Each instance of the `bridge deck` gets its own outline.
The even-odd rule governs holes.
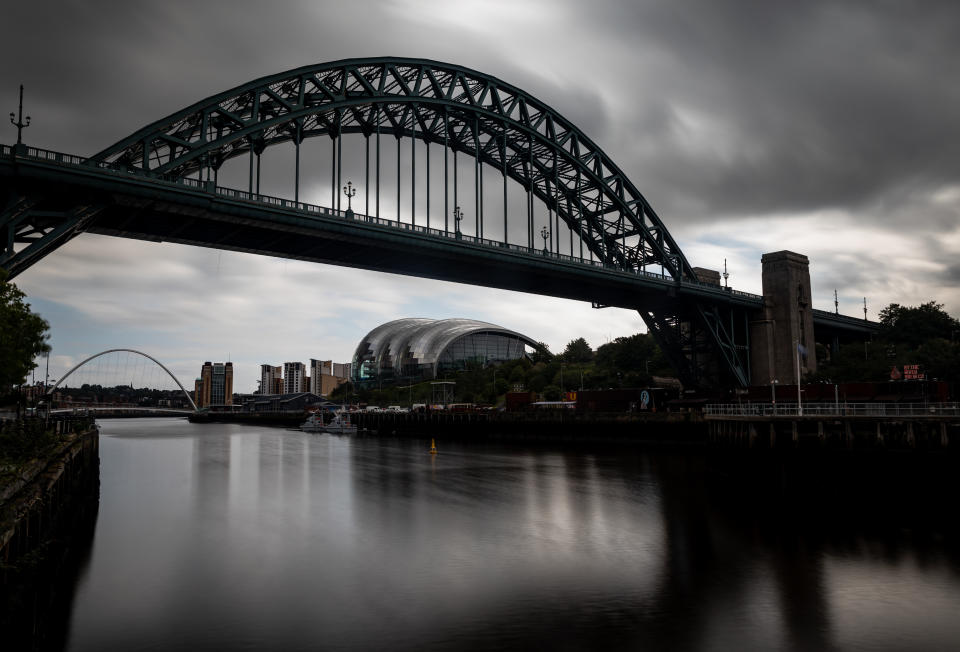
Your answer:
[[[594,260],[418,225],[202,183],[192,179],[162,180],[137,171],[121,170],[72,155],[31,148],[15,153],[10,146],[0,146],[0,173],[8,183],[33,184],[47,194],[77,197],[104,206],[85,231],[152,241],[166,241],[314,261],[576,299],[629,308],[647,305],[658,297],[697,296],[715,302],[760,308],[762,296],[695,281],[678,282],[668,275],[641,269],[624,270]]]

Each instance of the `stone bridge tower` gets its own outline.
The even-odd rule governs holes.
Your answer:
[[[809,259],[805,256],[787,250],[762,255],[762,282],[764,302],[763,310],[751,324],[751,376],[753,385],[769,384],[776,380],[780,384],[795,384],[797,379],[798,343],[801,347],[799,362],[801,380],[804,375],[816,372],[816,359],[809,268]]]

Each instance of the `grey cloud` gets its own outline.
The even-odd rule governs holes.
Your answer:
[[[954,3],[828,2],[617,1],[590,3],[557,0],[540,6],[546,26],[539,25],[532,10],[458,30],[423,19],[433,11],[457,12],[456,2],[411,11],[410,3],[359,0],[333,10],[324,3],[202,2],[56,2],[37,0],[5,6],[5,36],[0,46],[0,111],[15,110],[17,83],[27,85],[26,108],[34,122],[25,135],[30,144],[81,154],[96,152],[146,124],[208,96],[258,77],[312,63],[351,57],[386,55],[422,57],[457,63],[497,76],[550,104],[605,149],[647,197],[673,232],[695,237],[698,227],[742,216],[765,218],[832,208],[861,223],[865,231],[909,229],[916,259],[952,260],[958,253],[938,236],[955,230],[960,219],[957,199],[937,199],[937,190],[960,183],[960,129],[954,115],[960,103],[960,9]],[[438,305],[465,292],[444,284],[308,268],[243,261],[265,277],[282,272],[293,309],[277,308],[276,320],[303,320],[298,297],[322,297],[316,287],[331,280],[348,288],[341,298],[369,321],[410,304],[384,301],[385,294],[437,295]],[[906,274],[939,290],[959,281],[957,265],[905,271],[897,261],[867,254],[857,259],[806,252],[818,267],[817,287],[852,294],[865,287],[897,298]],[[215,256],[180,248],[165,262],[194,277],[154,296],[166,308],[182,308],[199,331],[204,304],[222,306],[226,321],[257,312],[216,302],[217,295],[242,296],[249,280],[226,276],[207,288],[195,278],[209,279]],[[22,279],[45,296],[71,295],[81,302],[96,282],[126,297],[134,280],[88,262],[99,257],[78,243],[75,249],[55,253],[40,267],[60,268],[61,275],[31,270]],[[535,321],[516,296],[483,292],[492,304],[514,301],[518,321]],[[289,189],[287,169],[279,165],[266,173],[275,188]],[[551,316],[559,346],[580,334]],[[585,333],[602,331],[605,313],[592,322],[586,314],[574,325]],[[308,161],[318,169],[330,158],[319,138]],[[197,294],[197,306],[176,299],[185,286]],[[110,251],[137,251],[129,242],[115,241]],[[636,315],[622,315],[623,328],[636,322]],[[254,331],[241,323],[236,338]],[[144,274],[150,275],[154,261],[144,260]],[[11,143],[11,127],[0,140]]]
[[[682,198],[695,195],[706,214],[750,215],[769,211],[802,211],[830,206],[856,207],[868,204],[907,183],[931,189],[956,179],[960,170],[960,130],[954,117],[960,94],[956,85],[960,48],[956,36],[960,12],[952,3],[925,5],[923,11],[896,3],[774,3],[752,2],[726,3],[706,2],[602,5],[594,26],[638,44],[636,64],[645,74],[632,93],[639,107],[631,130],[645,138],[631,160],[666,208],[691,208]],[[669,107],[686,104],[708,112],[734,136],[735,148],[712,158],[700,152],[690,157],[678,143]],[[645,51],[669,52],[645,69]]]

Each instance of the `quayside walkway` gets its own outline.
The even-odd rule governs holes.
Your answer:
[[[777,403],[709,404],[703,407],[703,417],[706,423],[708,442],[715,445],[756,448],[809,447],[874,448],[960,450],[960,403],[848,403],[842,402],[820,403]]]

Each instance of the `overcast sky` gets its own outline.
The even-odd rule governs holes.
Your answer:
[[[355,0],[351,2],[93,2],[33,0],[6,5],[0,53],[0,111],[16,111],[18,83],[26,85],[25,110],[33,119],[23,138],[30,145],[82,155],[94,154],[139,128],[215,93],[266,75],[314,63],[354,57],[395,56],[428,58],[474,68],[522,88],[568,118],[605,150],[653,205],[693,265],[721,269],[726,258],[732,287],[759,293],[761,253],[789,249],[810,256],[814,306],[831,311],[836,288],[842,313],[861,315],[864,296],[872,319],[889,302],[913,305],[935,299],[959,315],[960,189],[960,6],[953,2],[719,2],[715,0],[641,2]],[[322,358],[348,362],[359,339],[379,323],[401,317],[466,317],[494,322],[548,343],[555,352],[580,335],[594,346],[643,329],[636,313],[488,289],[191,247],[83,235],[15,279],[51,326],[51,376],[58,377],[73,363],[106,348],[137,347],[165,362],[185,384],[198,374],[202,361],[233,359],[236,391],[254,391],[260,363]],[[16,141],[10,124],[0,142]]]

